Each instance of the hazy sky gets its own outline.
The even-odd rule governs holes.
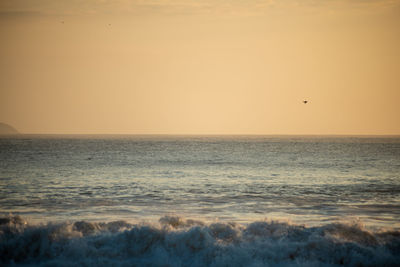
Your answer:
[[[9,123],[23,133],[103,133],[160,134],[400,134],[400,0],[253,0],[4,0],[0,0],[0,122]],[[306,105],[301,102],[305,99],[310,100]]]

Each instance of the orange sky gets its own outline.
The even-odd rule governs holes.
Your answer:
[[[0,122],[8,123],[24,133],[99,133],[156,134],[400,134],[400,1],[392,0],[348,1],[342,0],[320,1],[311,0],[253,1],[225,0],[117,0],[113,1],[1,0],[0,5]],[[303,99],[309,100],[309,104],[302,104]]]

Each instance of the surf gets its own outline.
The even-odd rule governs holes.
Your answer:
[[[74,265],[95,266],[113,265],[118,266],[344,266],[396,266],[400,261],[400,232],[391,230],[371,231],[359,223],[347,224],[330,224],[314,227],[308,227],[281,221],[265,220],[243,224],[232,222],[207,222],[199,220],[193,220],[177,216],[165,216],[154,222],[130,223],[122,220],[107,222],[76,221],[72,222],[32,224],[17,215],[0,218],[0,264],[5,265],[68,266]]]

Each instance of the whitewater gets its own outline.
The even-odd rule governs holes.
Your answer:
[[[400,137],[259,136],[161,136],[19,135],[0,137],[0,265],[15,266],[275,266],[400,266]]]

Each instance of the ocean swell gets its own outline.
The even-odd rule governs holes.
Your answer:
[[[226,223],[209,223],[172,216],[162,217],[157,224],[146,223],[134,224],[123,221],[117,221],[105,223],[97,223],[85,221],[31,225],[18,216],[0,217],[0,265],[70,266],[74,265],[95,266],[275,266],[398,266],[400,262],[400,232],[396,231],[374,232],[368,231],[359,224],[332,224],[316,227],[307,227],[274,221],[258,221],[248,224]]]

